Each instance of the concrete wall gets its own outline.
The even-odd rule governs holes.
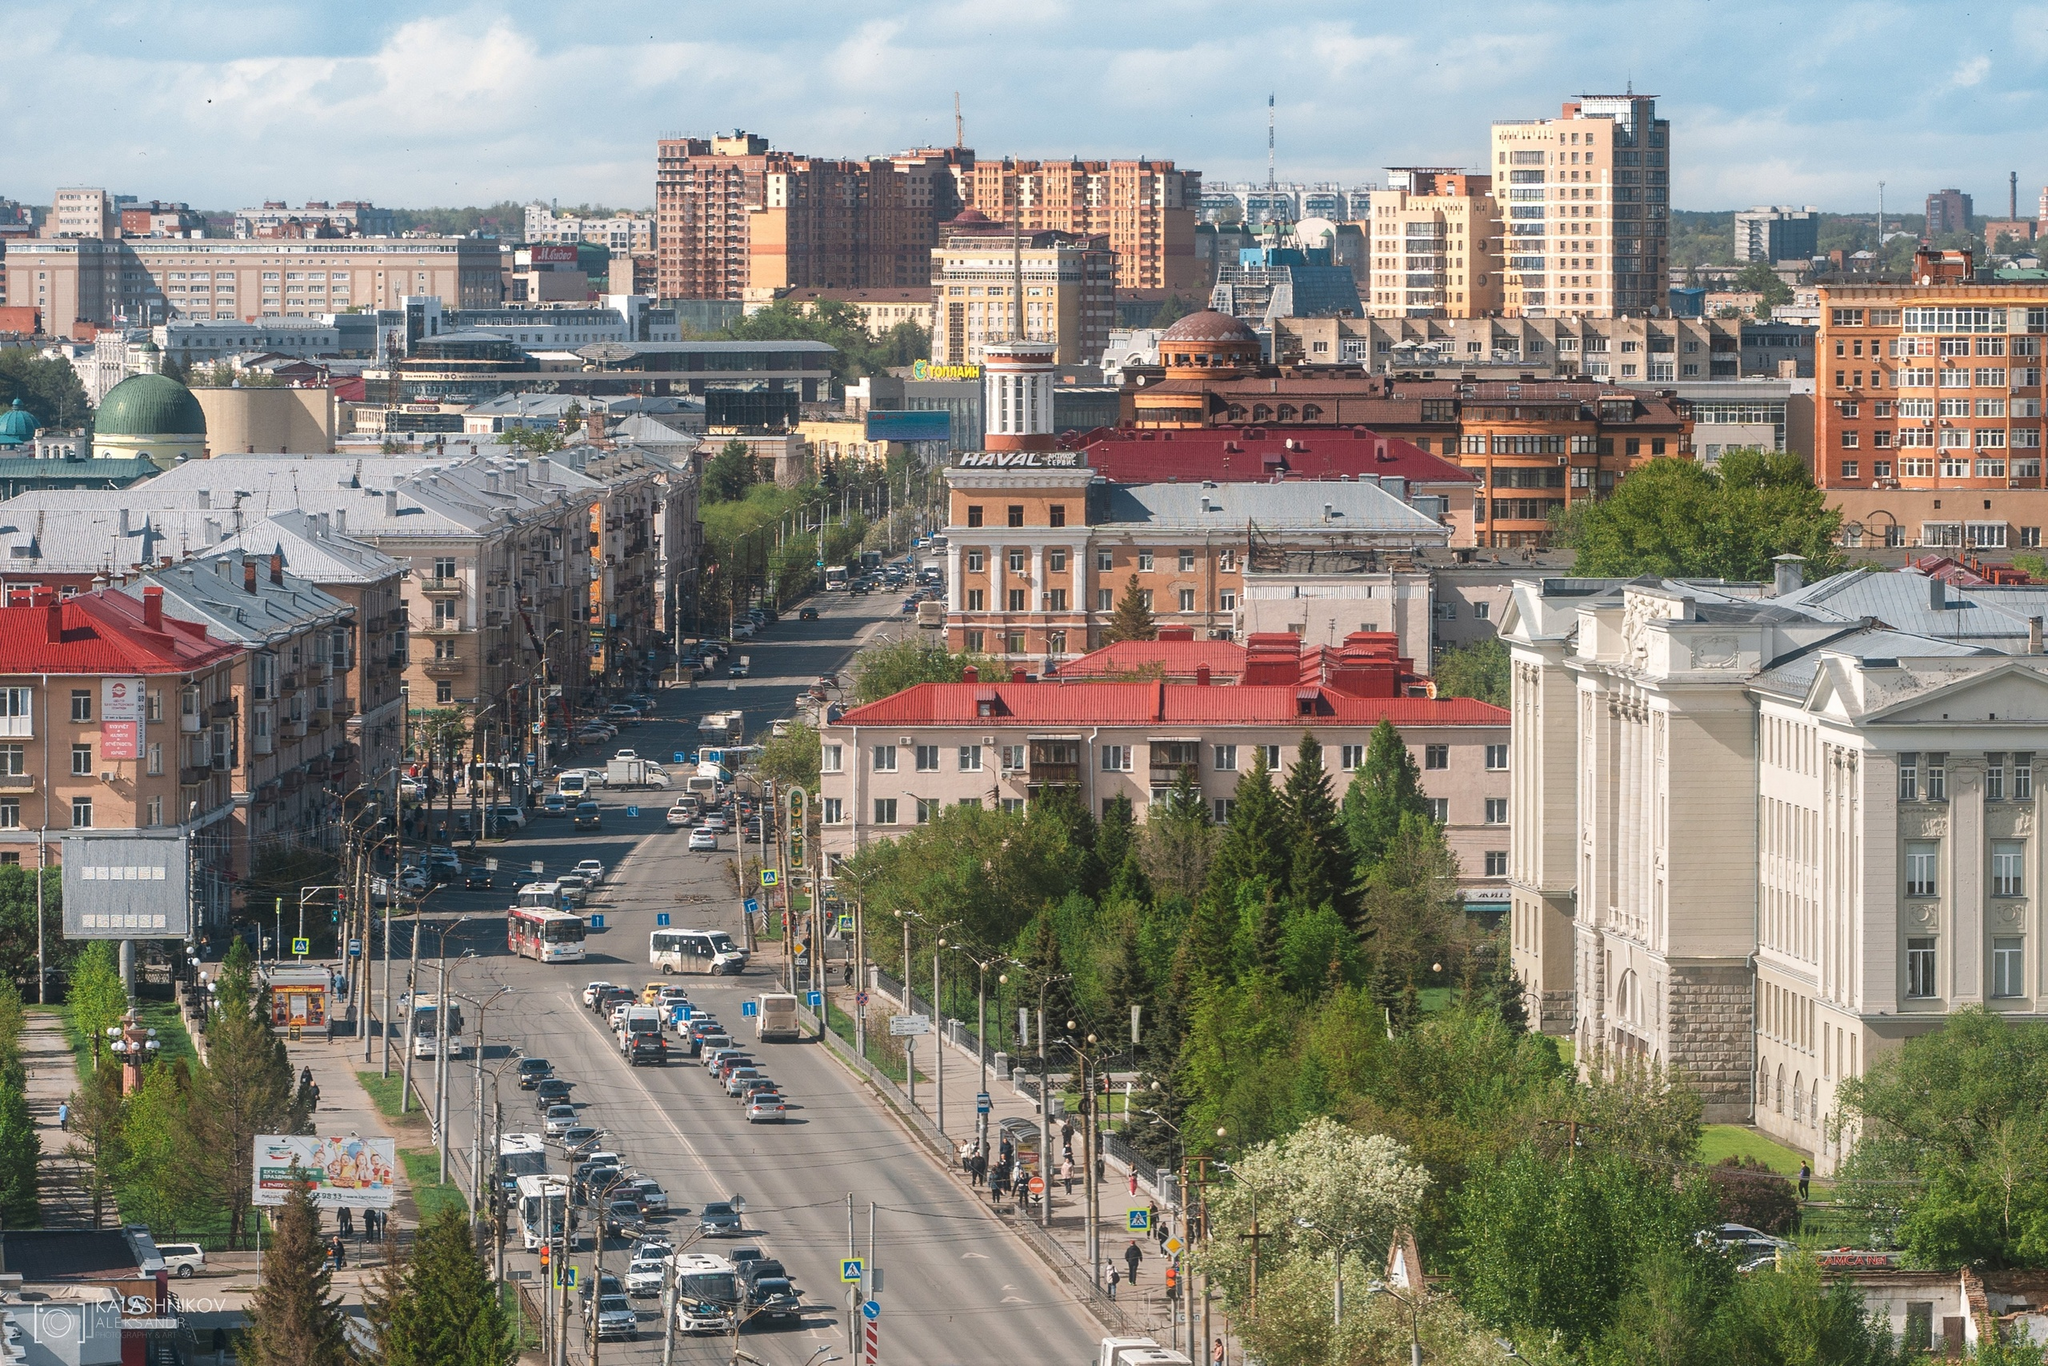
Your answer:
[[[294,454],[328,454],[334,450],[336,407],[331,389],[287,387],[196,388],[192,390],[206,416],[208,455],[248,451]]]

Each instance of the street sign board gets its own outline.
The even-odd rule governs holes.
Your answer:
[[[837,919],[837,931],[839,936],[843,938],[851,935],[854,929],[853,916],[849,913],[843,913]]]
[[[1184,1249],[1184,1244],[1179,1237],[1168,1237],[1162,1245],[1165,1251],[1170,1255],[1177,1255]]]
[[[544,861],[536,859],[531,862],[530,867],[530,871],[537,876],[543,874],[545,865]]]
[[[666,912],[657,912],[657,927],[666,927],[670,925],[670,913]]]
[[[1126,1209],[1127,1232],[1142,1233],[1150,1231],[1150,1210],[1144,1207],[1132,1207]]]
[[[605,920],[602,913],[594,914],[589,917],[590,924],[590,928],[600,930],[605,929]]]
[[[754,1018],[758,1013],[758,1003],[754,1001],[744,1001],[741,1007],[742,1018]]]
[[[497,858],[493,857],[485,858],[485,871],[494,873],[499,870],[499,862]]]
[[[680,751],[674,752],[672,762],[677,765],[685,764],[687,760],[684,752]]]
[[[991,1114],[991,1098],[988,1092],[978,1092],[976,1098],[976,1110],[978,1114]]]
[[[754,898],[746,898],[743,902],[743,912],[750,915],[758,913],[760,908],[759,901]]]
[[[636,805],[628,805],[626,813],[629,818],[637,818],[639,815],[639,807]]]
[[[823,992],[814,990],[807,993],[807,1007],[814,1011],[821,1009],[823,1004]]]
[[[931,1023],[929,1016],[920,1014],[906,1014],[890,1016],[890,1035],[895,1036],[921,1036],[930,1033]]]
[[[871,1321],[878,1319],[881,1309],[878,1301],[871,1299],[862,1302],[862,1313],[864,1318]]]
[[[779,870],[771,867],[765,867],[760,870],[760,881],[763,888],[773,888],[779,884]]]
[[[310,953],[310,940],[305,937],[294,937],[292,941],[292,953],[297,956],[304,957]]]
[[[1045,1179],[1041,1176],[1032,1176],[1027,1184],[1027,1188],[1030,1194],[1036,1196],[1042,1196],[1045,1191]]]
[[[848,1258],[841,1261],[841,1283],[857,1284],[863,1280],[864,1272],[864,1264],[861,1258]]]
[[[361,955],[361,940],[352,938],[348,941],[347,950],[349,956],[353,957]]]
[[[864,990],[856,991],[855,998],[857,1006],[864,1007],[868,1002],[868,993]]]

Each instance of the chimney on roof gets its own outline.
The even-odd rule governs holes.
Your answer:
[[[969,683],[976,683],[979,679],[979,672],[977,667],[973,665],[966,665],[963,670],[963,681]],[[2037,629],[2039,624],[2039,618],[2035,619]],[[2037,644],[2038,642],[2038,628],[2037,630]]]
[[[385,501],[385,515],[389,517],[396,517],[398,510],[398,493],[395,487],[385,491],[384,497]]]
[[[1789,553],[1774,558],[1775,574],[1774,596],[1786,596],[1803,588],[1803,575],[1804,557]]]
[[[144,588],[142,594],[144,626],[155,631],[163,631],[163,589],[159,586],[151,585]]]
[[[129,510],[125,506],[118,511],[118,533],[124,537],[130,534]]]
[[[46,600],[46,621],[47,643],[54,645],[61,644],[63,639],[63,611],[62,600],[51,593]]]
[[[283,566],[284,562],[282,552],[275,549],[270,557],[269,572],[270,582],[274,585],[283,586]]]
[[[243,562],[245,592],[252,595],[257,592],[257,584],[258,574],[256,562],[244,555]]]
[[[586,414],[586,427],[588,438],[592,443],[603,442],[606,436],[605,418],[602,412],[592,410]]]
[[[331,516],[331,528],[336,535],[346,535],[346,515],[345,510],[335,510]]]
[[[196,506],[201,509],[207,509],[211,507],[210,496],[210,488],[202,488],[195,489]]]
[[[1197,665],[1195,673],[1195,682],[1197,686],[1207,687],[1211,685],[1211,672],[1209,664],[1203,663]]]
[[[2043,653],[2043,618],[2039,616],[2029,617],[2028,646],[2028,654],[2037,655]]]
[[[1929,573],[1927,577],[1928,593],[1928,605],[1931,610],[1945,610],[1947,606],[1945,582],[1937,575]]]
[[[1026,670],[1021,667],[1013,667],[1010,680],[1013,683],[1024,683],[1027,679]]]

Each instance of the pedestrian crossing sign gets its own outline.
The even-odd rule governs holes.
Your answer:
[[[864,1263],[862,1258],[848,1258],[841,1261],[841,1277],[842,1283],[857,1284],[863,1280],[864,1272]]]
[[[307,956],[310,952],[310,939],[305,937],[295,937],[292,941],[292,953],[301,957]]]
[[[1145,1207],[1133,1207],[1126,1210],[1127,1231],[1134,1233],[1148,1232],[1150,1228],[1150,1210]]]
[[[773,888],[779,884],[779,869],[765,867],[760,870],[760,883],[765,888]]]

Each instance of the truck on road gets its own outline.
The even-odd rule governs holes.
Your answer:
[[[641,758],[614,758],[608,761],[606,768],[606,784],[608,788],[668,787],[670,782],[665,772],[656,764]]]
[[[1100,1354],[1098,1366],[1191,1366],[1189,1357],[1179,1352],[1161,1347],[1155,1340],[1148,1338],[1104,1337],[1100,1343]]]
[[[763,1041],[780,1040],[796,1040],[801,1037],[797,1013],[798,997],[787,993],[764,993],[758,997],[756,1021],[757,1038]]]

